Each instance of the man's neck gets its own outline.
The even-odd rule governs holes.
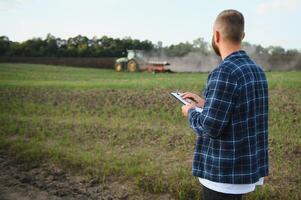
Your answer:
[[[241,46],[240,44],[238,45],[225,45],[228,47],[224,48],[221,48],[220,51],[222,60],[223,60],[228,56],[234,52],[241,50]]]

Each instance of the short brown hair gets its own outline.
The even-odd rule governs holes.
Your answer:
[[[244,33],[244,16],[239,11],[230,9],[231,10],[225,10],[220,13],[217,17],[216,21],[215,22],[218,27],[219,27],[222,34],[222,37],[226,40],[228,40],[235,43],[239,43],[242,41]]]

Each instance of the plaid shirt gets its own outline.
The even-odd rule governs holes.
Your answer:
[[[198,112],[193,108],[189,109],[188,113],[188,117],[191,128],[197,133],[197,138],[192,167],[192,175],[220,183],[241,184],[256,183],[260,177],[268,176],[268,87],[265,74],[262,69],[249,58],[245,52],[241,50],[233,53],[225,58],[221,64],[210,73],[204,90],[205,104],[202,112]]]

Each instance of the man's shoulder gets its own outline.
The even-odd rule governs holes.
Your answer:
[[[243,76],[249,73],[255,73],[253,72],[265,74],[264,73],[264,71],[262,67],[255,62],[248,56],[245,53],[245,56],[233,58],[234,59],[229,59],[225,60],[214,70],[216,74],[217,73],[227,73],[234,77],[238,78]]]
[[[234,73],[241,72],[247,68],[252,67],[257,67],[258,65],[246,55],[246,56],[239,57],[235,57],[231,59],[227,59],[222,62],[219,66],[218,68],[219,68],[224,71],[232,74]]]
[[[210,78],[213,79],[225,77],[229,77],[233,78],[237,77],[236,74],[239,70],[240,71],[239,67],[236,63],[228,61],[224,61],[217,66],[210,74]]]

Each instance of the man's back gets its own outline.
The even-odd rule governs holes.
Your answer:
[[[267,81],[263,70],[250,59],[244,51],[238,51],[227,56],[221,64],[209,75],[204,93],[206,101],[202,113],[196,112],[194,108],[189,110],[189,119],[191,126],[195,132],[199,134],[194,154],[193,171],[193,175],[216,182],[222,183],[243,184],[254,183],[268,174],[268,90]]]

